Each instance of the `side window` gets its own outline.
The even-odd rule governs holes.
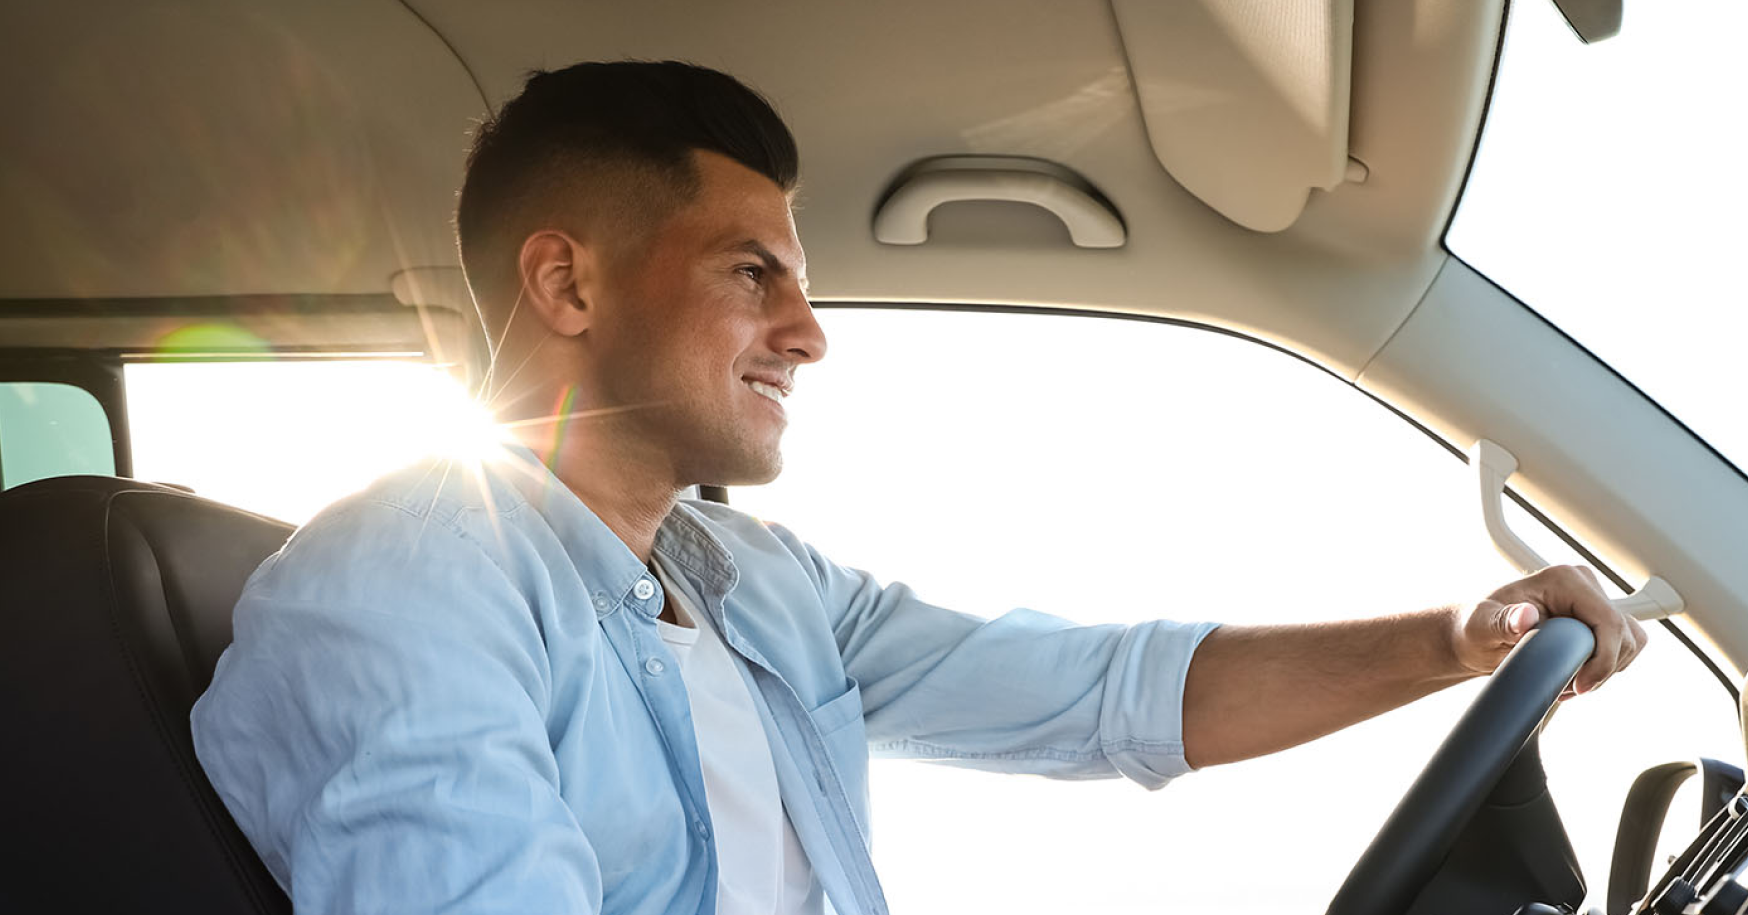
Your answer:
[[[7,489],[42,478],[78,474],[114,475],[115,457],[109,423],[99,401],[88,392],[70,384],[35,382],[0,382],[0,488]]]
[[[300,524],[325,505],[369,483],[374,478],[431,453],[461,454],[490,441],[491,434],[485,412],[471,403],[462,384],[438,367],[422,363],[384,360],[288,360],[282,361],[137,363],[126,366],[127,404],[136,478],[187,486],[204,496]]]
[[[835,309],[820,314],[832,342],[828,359],[800,371],[784,448],[786,471],[773,485],[732,491],[735,506],[788,526],[839,562],[913,585],[925,599],[988,616],[1022,605],[1090,624],[1162,618],[1262,623],[1370,616],[1478,599],[1517,576],[1485,540],[1468,467],[1424,434],[1333,376],[1249,341],[1177,326],[1090,317]],[[1288,753],[1190,774],[1157,794],[1124,782],[1061,783],[881,759],[873,766],[874,852],[895,911],[1271,911],[1323,906],[1479,685],[1473,682]],[[1632,778],[1647,765],[1701,754],[1740,759],[1729,696],[1685,648],[1654,626],[1652,648],[1631,672],[1559,713],[1543,743],[1552,785],[1590,883],[1593,903],[1601,904],[1618,807]],[[1512,505],[1514,527],[1553,562],[1579,562],[1575,552]]]

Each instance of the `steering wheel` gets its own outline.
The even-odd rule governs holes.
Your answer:
[[[1526,635],[1494,673],[1420,773],[1360,858],[1331,902],[1326,915],[1403,915],[1437,871],[1467,822],[1474,815],[1594,648],[1594,638],[1587,625],[1570,618],[1550,618]]]

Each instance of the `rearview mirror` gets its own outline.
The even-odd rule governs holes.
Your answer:
[[[1598,42],[1614,36],[1620,31],[1623,13],[1623,0],[1554,0],[1556,6],[1579,38],[1586,44]]]

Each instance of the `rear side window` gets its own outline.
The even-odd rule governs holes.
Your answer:
[[[487,414],[468,395],[462,384],[439,367],[410,361],[332,359],[241,362],[130,363],[124,370],[136,478],[188,487],[203,496],[294,523],[303,523],[323,506],[370,483],[374,478],[428,455],[467,456],[481,453],[495,441]]]
[[[7,489],[46,477],[81,474],[115,475],[115,456],[109,423],[100,403],[88,392],[70,384],[39,382],[0,382],[0,488]]]

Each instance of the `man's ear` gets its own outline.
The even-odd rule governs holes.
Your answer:
[[[590,302],[598,275],[593,251],[559,230],[543,230],[527,236],[520,250],[518,261],[523,306],[531,311],[551,332],[564,336],[575,336],[586,330],[593,315]]]

